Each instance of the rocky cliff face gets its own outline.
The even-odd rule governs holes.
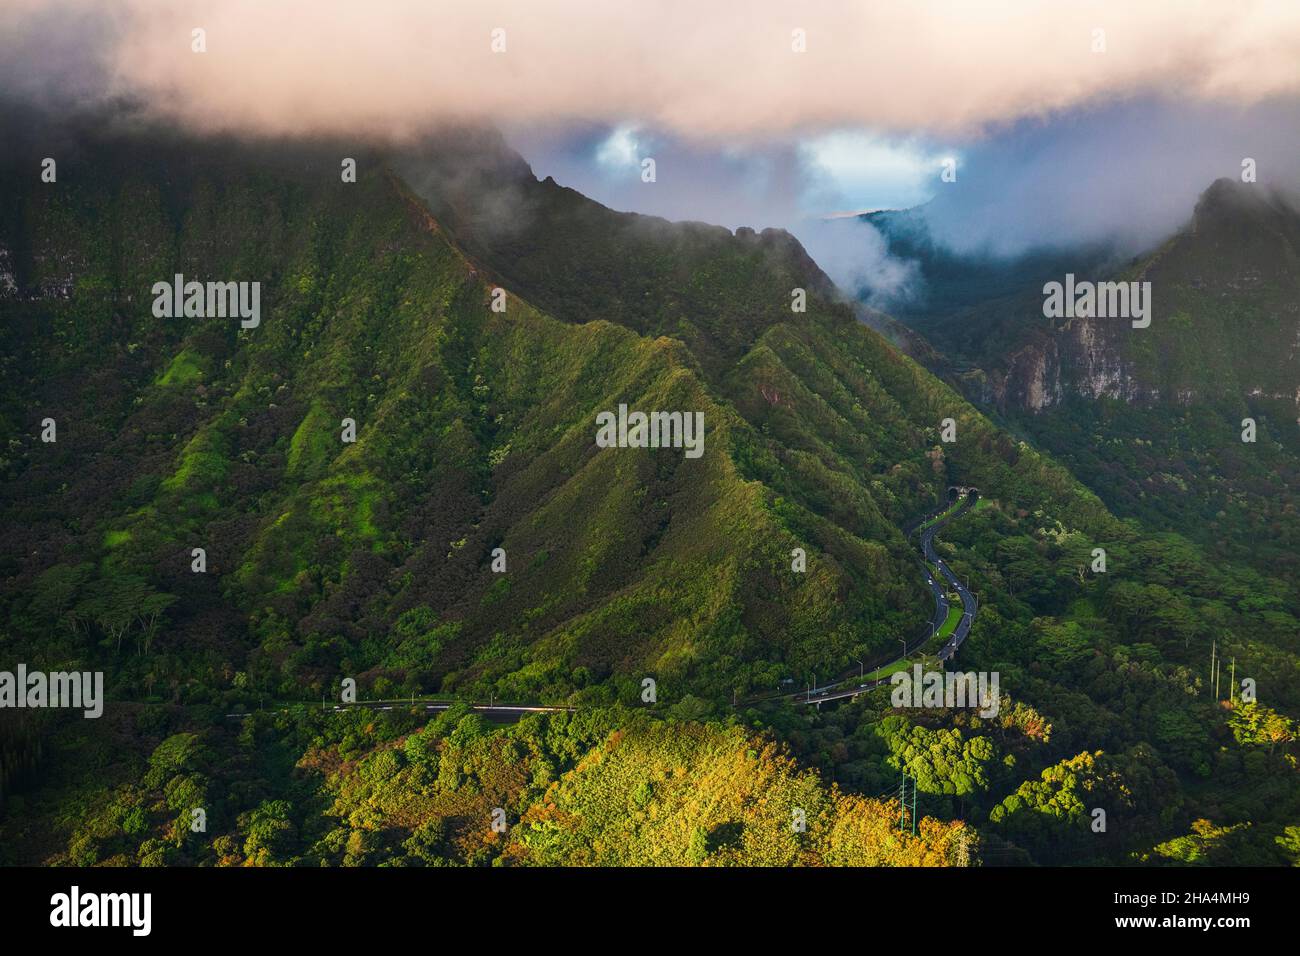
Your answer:
[[[1160,390],[1141,382],[1133,363],[1126,358],[1123,338],[1129,324],[1119,319],[1075,318],[1047,334],[1035,335],[1033,340],[1007,357],[1005,368],[988,377],[982,400],[1003,409],[1018,409],[1038,412],[1074,395],[1089,399],[1108,398],[1129,401],[1151,401],[1160,398]]]
[[[1071,397],[1145,403],[1165,401],[1182,405],[1230,397],[1262,397],[1296,403],[1300,387],[1300,218],[1293,200],[1266,187],[1219,180],[1202,197],[1189,224],[1163,246],[1111,278],[1118,281],[1151,283],[1152,321],[1149,328],[1135,328],[1124,318],[1077,317],[1052,321],[1041,317],[1042,297],[1037,290],[969,313],[967,321],[1008,323],[1008,315],[1020,331],[1002,351],[977,358],[981,370],[962,376],[969,395],[1000,410],[1039,412]]]

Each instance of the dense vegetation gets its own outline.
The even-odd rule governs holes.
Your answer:
[[[77,753],[104,762],[105,785],[88,794],[81,770],[52,780],[49,791],[69,794],[64,812],[76,812],[72,837],[49,858],[59,863],[123,865],[790,865],[799,864],[946,865],[973,851],[974,839],[961,824],[925,819],[917,836],[898,831],[899,804],[855,797],[822,784],[815,772],[798,769],[771,739],[736,724],[707,724],[619,708],[527,717],[512,727],[494,727],[461,705],[432,721],[408,712],[268,713],[202,730],[170,732],[184,720],[176,710],[156,705],[138,715],[155,745],[109,756],[94,739],[77,740]],[[41,819],[41,805],[16,797],[5,843],[6,863],[28,858]],[[196,835],[190,827],[192,807],[206,807],[208,832]]]
[[[884,698],[820,715],[807,724],[782,727],[797,754],[843,785],[875,793],[904,768],[916,775],[926,811],[959,816],[981,828],[984,862],[1021,862],[1070,863],[1088,861],[1295,863],[1300,800],[1295,752],[1298,653],[1295,595],[1286,585],[1242,567],[1222,569],[1186,540],[1173,535],[1126,534],[1107,543],[1107,572],[1092,573],[1092,540],[1059,528],[1032,530],[998,504],[987,503],[952,526],[938,545],[946,560],[982,597],[975,635],[962,649],[961,668],[999,671],[1003,690],[1002,708],[992,720],[968,713],[924,712],[914,722],[890,713]],[[1257,682],[1257,701],[1243,704],[1240,687],[1230,687],[1229,671]],[[1106,834],[1093,833],[1091,812],[1098,807],[1107,812]],[[1210,668],[1212,651],[1223,661],[1217,700]]]
[[[1120,521],[1060,464],[998,426],[859,321],[792,237],[618,215],[531,173],[493,138],[465,133],[398,157],[361,156],[359,182],[339,182],[340,150],[327,144],[248,145],[87,133],[54,187],[29,174],[39,163],[14,148],[0,218],[0,392],[1,665],[105,670],[110,703],[101,721],[51,714],[0,736],[8,793],[0,834],[6,862],[238,864],[934,864],[1216,859],[1277,863],[1295,857],[1296,592],[1258,569],[1210,562],[1195,541]],[[981,611],[961,665],[1002,672],[1000,715],[892,710],[884,690],[823,711],[753,699],[890,651],[927,621],[933,602],[900,526],[934,507],[950,484],[978,485],[986,502],[944,532],[945,558],[981,592]],[[618,407],[704,411],[704,457],[596,448],[594,416]],[[460,706],[444,714],[316,710],[350,676],[370,698],[423,694],[572,705],[578,709],[495,728]],[[173,276],[262,282],[262,321],[152,317],[150,286]],[[1205,685],[1209,642],[1259,682],[1259,704],[1213,701]],[[896,792],[903,771],[916,777],[922,816],[917,838],[899,834]],[[1113,822],[1102,841],[1087,826],[1100,800]],[[1106,575],[1088,570],[1096,546],[1111,556]],[[209,814],[205,835],[184,825],[198,806]],[[57,443],[39,439],[45,417],[57,421]],[[959,440],[940,441],[940,422],[952,417]],[[791,311],[792,289],[807,291],[807,312]],[[341,441],[342,419],[356,419],[356,443]],[[791,571],[793,549],[807,551],[807,572]],[[642,700],[643,678],[657,681],[657,703]],[[507,289],[505,312],[491,309],[495,286]]]
[[[1111,400],[1087,401],[1073,398],[1047,414],[1023,417],[1023,427],[1105,500],[1117,515],[1138,520],[1144,527],[1183,533],[1220,561],[1252,565],[1265,577],[1286,581],[1293,592],[1300,583],[1300,430],[1282,403],[1248,397],[1244,400],[1205,401],[1189,407],[1132,405]],[[1242,420],[1248,417],[1256,422],[1256,442],[1241,442]]]
[[[1061,462],[1128,524],[1126,532],[1102,543],[1041,521],[1019,529],[1010,508],[979,511],[945,537],[985,595],[980,641],[969,646],[967,660],[995,667],[1057,727],[1051,757],[1065,760],[992,805],[982,805],[994,830],[1007,830],[1029,805],[1087,822],[1067,791],[1118,755],[1153,757],[1177,775],[1178,787],[1163,783],[1157,802],[1166,819],[1140,824],[1132,858],[1145,862],[1244,863],[1295,862],[1297,792],[1293,758],[1300,635],[1297,608],[1300,532],[1294,488],[1300,472],[1296,361],[1300,308],[1300,218],[1295,201],[1265,187],[1220,180],[1207,189],[1185,227],[1160,248],[1125,266],[1111,267],[1091,249],[1052,250],[1002,263],[975,282],[970,273],[989,264],[936,250],[908,218],[882,224],[906,253],[919,256],[937,299],[905,316],[946,353],[930,366],[956,375],[969,394]],[[1133,331],[1123,322],[1044,322],[1040,284],[1065,273],[1151,282],[1155,314],[1150,328]],[[1011,837],[1041,860],[1078,858],[1082,851],[1062,835],[1054,851],[1044,831],[1035,850],[1028,831]],[[1260,685],[1259,703],[1243,705],[1236,684],[1244,675]],[[1091,548],[1100,543],[1109,551],[1107,573],[1092,573]],[[1013,380],[1018,368],[1039,376],[1032,390]],[[1212,655],[1220,660],[1219,701],[1213,697]],[[1181,834],[1152,846],[1153,835],[1171,826]],[[1244,418],[1256,425],[1255,442],[1241,441]],[[1062,741],[1061,730],[1080,723],[1087,731]],[[1086,759],[1081,745],[1104,749],[1104,757]]]

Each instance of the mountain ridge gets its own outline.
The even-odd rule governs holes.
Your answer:
[[[660,275],[680,274],[687,260],[714,277],[682,286],[657,278],[648,296],[594,283],[603,268],[547,285],[554,260],[511,252],[557,320],[521,299],[489,242],[463,258],[438,220],[374,162],[357,184],[341,184],[325,149],[313,163],[294,158],[239,185],[238,145],[196,159],[162,158],[182,221],[170,220],[148,167],[122,160],[98,181],[65,168],[78,201],[54,208],[39,190],[4,220],[4,245],[26,260],[5,351],[15,355],[74,331],[40,368],[4,382],[3,413],[13,428],[38,396],[62,427],[54,461],[33,438],[7,460],[9,613],[46,621],[21,595],[61,587],[73,625],[53,631],[65,657],[99,653],[84,638],[110,628],[114,601],[176,599],[159,634],[129,631],[150,653],[125,663],[124,681],[156,680],[151,654],[209,657],[209,666],[275,693],[323,686],[338,669],[356,672],[380,689],[465,688],[529,699],[560,699],[612,677],[630,683],[636,670],[700,671],[696,687],[765,687],[786,670],[847,664],[853,650],[876,652],[925,605],[897,524],[941,493],[948,467],[968,471],[991,489],[1022,482],[1044,501],[1069,485],[1034,455],[1005,441],[957,398],[859,324],[798,244],[786,234],[649,224]],[[705,474],[733,492],[723,497],[686,471],[694,463],[593,454],[594,413],[618,405],[703,408],[710,426]],[[264,322],[250,331],[215,320],[153,320],[142,290],[174,273],[262,278]],[[692,611],[654,608],[669,593],[682,603],[704,587],[717,587],[698,633],[733,650],[720,658],[673,631]],[[954,413],[975,441],[932,458],[939,419]],[[1079,488],[1061,498],[1063,513],[1104,529],[1110,518]],[[71,505],[102,518],[58,533],[55,554],[41,545]],[[796,543],[819,555],[805,580],[785,571]],[[95,245],[95,218],[132,224],[106,245]],[[602,222],[597,237],[625,228],[585,203],[569,214]],[[810,320],[789,312],[794,284],[808,287]],[[210,575],[192,576],[186,554],[206,544]],[[508,290],[505,317],[487,308],[498,274]],[[356,418],[358,442],[340,445],[337,422]],[[496,577],[487,559],[504,546],[512,571]],[[54,555],[80,547],[98,560],[65,565]],[[691,543],[707,527],[706,540],[735,543],[714,552]],[[80,422],[73,408],[99,407],[94,424]],[[542,202],[575,202],[577,194],[547,193]],[[639,219],[621,241],[642,241]],[[252,248],[231,244],[240,234],[258,237]],[[438,455],[419,444],[429,428]]]
[[[1295,596],[1276,574],[1211,559],[1184,538],[1120,519],[1051,455],[990,419],[863,323],[789,236],[642,221],[540,181],[509,155],[476,163],[471,139],[444,157],[361,153],[357,183],[340,181],[337,144],[272,145],[141,137],[89,143],[49,190],[18,157],[0,211],[0,241],[18,293],[0,299],[0,600],[6,656],[34,666],[105,670],[108,721],[43,721],[44,752],[28,729],[0,736],[5,788],[20,770],[13,811],[0,818],[0,854],[18,862],[397,865],[666,862],[939,864],[991,860],[1122,862],[1139,852],[1179,861],[1200,817],[1216,821],[1208,849],[1276,863],[1296,814],[1289,735],[1295,700]],[[914,639],[935,604],[900,525],[933,508],[952,484],[980,487],[980,503],[945,532],[938,555],[981,600],[960,666],[1002,674],[998,716],[891,709],[886,688],[822,710],[745,698],[823,681]],[[704,413],[705,455],[596,447],[596,415],[619,406]],[[262,321],[153,316],[148,290],[179,272],[194,279],[262,282]],[[575,709],[496,729],[461,704],[440,715],[313,706],[336,696],[347,677],[364,700],[422,695],[563,703]],[[1202,672],[1211,647],[1250,668],[1267,705],[1210,700]],[[899,773],[926,794],[917,837],[895,831]],[[1123,839],[1098,845],[1079,794],[1104,794]],[[211,809],[212,837],[193,835],[181,814],[196,804]],[[789,829],[791,807],[807,809],[807,838]],[[497,807],[510,815],[508,836],[488,824]],[[58,441],[40,441],[43,417],[56,419]],[[806,313],[790,309],[795,287],[807,290]]]

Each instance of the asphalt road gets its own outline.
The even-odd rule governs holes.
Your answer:
[[[961,506],[950,515],[924,528],[920,533],[920,548],[926,563],[919,562],[935,601],[935,613],[930,625],[930,632],[905,645],[906,653],[890,663],[897,663],[926,643],[946,622],[950,606],[949,593],[956,593],[962,604],[962,616],[953,632],[938,653],[939,660],[946,662],[953,658],[970,631],[978,605],[977,599],[942,560],[933,546],[935,537],[943,527],[967,512],[974,504],[977,498],[968,496]],[[889,682],[889,678],[865,682],[846,688],[842,686],[848,678],[840,678],[831,683],[786,695],[797,702],[815,704],[852,697]],[[933,519],[935,515],[928,515],[919,525]],[[941,515],[950,505],[935,513]],[[933,573],[932,568],[938,568],[939,576]]]
[[[457,701],[443,701],[413,700],[409,699],[363,700],[351,704],[333,703],[321,708],[333,712],[360,708],[384,711],[421,707],[427,712],[441,712],[463,702]],[[503,719],[517,718],[527,713],[547,713],[572,711],[577,708],[561,706],[469,704],[470,710],[487,716]],[[226,717],[246,717],[256,712],[251,711],[225,714]]]
[[[938,568],[946,584],[942,585],[935,580],[927,567],[927,580],[936,598],[936,620],[940,625],[948,617],[949,603],[945,591],[957,593],[962,605],[962,616],[953,632],[938,654],[940,661],[948,661],[953,657],[969,633],[977,608],[977,600],[939,557],[933,546],[935,534],[950,521],[960,516],[973,507],[974,499],[968,497],[966,503],[948,518],[925,529],[921,534],[922,551],[929,564]]]

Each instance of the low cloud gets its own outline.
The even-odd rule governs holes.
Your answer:
[[[1300,189],[1294,146],[1300,136],[1300,3],[1255,0],[1218,5],[1167,0],[1072,2],[827,2],[795,6],[775,0],[620,4],[597,0],[394,0],[366,5],[337,0],[8,0],[0,6],[0,95],[9,105],[54,115],[80,112],[156,120],[195,131],[267,136],[326,136],[347,141],[418,138],[447,123],[497,126],[545,174],[617,208],[736,226],[784,226],[797,234],[832,278],[883,303],[909,299],[920,289],[916,264],[891,258],[878,232],[863,223],[828,229],[819,217],[832,212],[930,201],[922,213],[935,241],[958,252],[1010,257],[1045,245],[1109,242],[1128,252],[1151,247],[1187,220],[1197,196],[1215,177],[1237,175],[1242,157],[1258,160],[1260,182]],[[496,197],[502,229],[527,214],[507,190]],[[958,182],[940,184],[938,161],[958,156]],[[641,181],[639,159],[655,157],[659,180],[651,187]],[[807,53],[790,49],[795,29],[806,31]],[[504,29],[505,53],[492,52],[492,30]],[[191,51],[195,29],[204,30],[206,53]],[[416,182],[429,171],[413,164],[408,172]]]
[[[1042,246],[1110,243],[1121,253],[1134,254],[1146,250],[1187,222],[1201,193],[1217,178],[1240,178],[1244,158],[1254,159],[1260,185],[1290,192],[1300,190],[1300,166],[1294,145],[1300,141],[1300,113],[1293,99],[1248,107],[1199,103],[1176,106],[1150,101],[1125,103],[1072,116],[1068,123],[1044,124],[1029,123],[975,146],[956,183],[936,185],[923,213],[933,239],[957,252],[1011,256]]]
[[[855,219],[846,219],[832,223],[810,223],[799,229],[798,234],[809,253],[841,290],[880,311],[888,311],[920,301],[926,292],[919,262],[890,255],[886,240],[871,224]]]
[[[83,104],[98,97],[132,99],[160,117],[211,131],[406,136],[436,121],[641,123],[686,138],[768,137],[851,126],[967,135],[984,127],[1120,97],[1147,95],[1243,104],[1300,90],[1300,5],[1288,0],[1239,0],[1231,4],[1190,4],[1181,0],[1098,0],[1090,3],[990,2],[821,3],[801,6],[773,0],[704,4],[691,0],[629,5],[598,0],[395,0],[371,5],[342,0],[8,0],[0,14],[0,80],[25,95],[69,98]],[[207,53],[191,52],[193,29],[205,30]],[[505,52],[492,52],[491,31],[504,29]],[[791,50],[794,30],[806,34],[806,53]],[[1105,52],[1093,52],[1099,30],[1104,31]]]

